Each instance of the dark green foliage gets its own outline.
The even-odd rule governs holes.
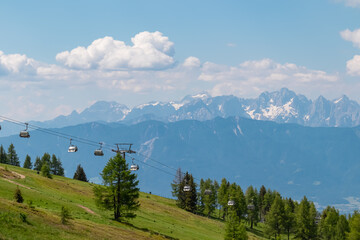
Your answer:
[[[229,190],[230,184],[224,177],[221,182],[221,184],[218,190],[218,202],[221,207],[222,217],[225,221],[225,217],[227,213],[228,208],[229,194]]]
[[[14,196],[15,201],[19,203],[23,203],[24,199],[23,198],[20,190],[18,186],[15,191]]]
[[[264,218],[265,214],[264,207],[263,209],[264,203],[264,198],[266,193],[266,189],[264,185],[262,185],[260,189],[259,196],[259,217],[261,221]]]
[[[8,164],[8,162],[7,155],[3,146],[2,144],[0,147],[0,163],[3,163]]]
[[[345,215],[340,215],[336,226],[336,232],[335,230],[336,236],[334,237],[338,240],[345,240],[346,238],[346,236],[350,231],[349,223],[346,218]]]
[[[173,182],[172,184],[171,182],[172,192],[172,196],[176,198],[178,206],[180,206],[179,197],[180,190],[180,185],[183,180],[183,174],[181,170],[181,168],[178,168],[174,179]]]
[[[224,239],[227,240],[247,240],[248,238],[245,226],[240,222],[240,220],[235,211],[231,210],[229,210],[229,215],[228,213],[225,229],[225,234]]]
[[[252,209],[248,209],[247,213],[248,215],[248,221],[250,222],[251,228],[252,230],[254,222],[256,224],[259,220],[259,212],[258,199],[258,195],[256,189],[255,189],[251,186],[250,185],[246,191],[246,202],[248,206],[252,205],[255,207]]]
[[[356,211],[350,219],[349,222],[350,228],[350,232],[348,236],[348,239],[351,240],[359,240],[360,238],[360,213],[357,212]]]
[[[200,182],[199,202],[199,207],[198,211],[202,213],[207,216],[209,216],[215,211],[216,205],[217,194],[215,185],[212,180],[208,179],[205,182],[202,178]]]
[[[31,157],[28,155],[27,154],[24,162],[23,167],[23,168],[32,169],[33,167],[31,160]]]
[[[69,209],[63,206],[62,205],[61,212],[61,222],[62,224],[66,224],[70,221],[68,220],[71,219],[71,215]]]
[[[85,173],[83,168],[82,168],[80,164],[77,167],[76,172],[74,174],[73,179],[74,179],[87,182],[88,181]]]
[[[266,216],[266,233],[270,236],[274,236],[276,240],[278,236],[279,238],[282,231],[284,223],[284,218],[285,212],[284,205],[283,201],[280,196],[276,196],[276,197],[269,211]]]
[[[34,166],[34,170],[41,171],[42,163],[41,159],[39,159],[41,158],[37,156],[35,162]]]
[[[296,214],[296,226],[295,238],[298,239],[316,239],[317,236],[316,231],[317,233],[317,228],[315,223],[316,211],[314,204],[308,201],[306,197],[304,196],[297,209]]]
[[[50,167],[46,161],[42,166],[41,168],[41,172],[42,176],[46,177],[51,179],[52,177]]]
[[[8,149],[7,157],[8,163],[8,164],[16,166],[20,166],[20,164],[19,159],[15,150],[15,148],[13,144],[11,143]]]
[[[284,212],[283,219],[283,226],[284,230],[287,235],[288,240],[290,239],[290,233],[293,233],[295,226],[296,222],[295,221],[295,207],[294,203],[291,198],[285,200]]]
[[[246,200],[243,192],[240,186],[235,183],[232,183],[229,187],[228,191],[229,195],[229,200],[233,200],[235,204],[231,208],[235,211],[237,215],[240,219],[244,217],[243,216],[247,214],[247,209]]]
[[[53,154],[52,157],[50,165],[51,172],[53,175],[64,176],[64,169],[63,169],[61,161]]]
[[[27,215],[23,213],[20,213],[20,218],[22,222],[27,223],[28,223],[27,219]]]
[[[121,156],[119,153],[114,158],[110,158],[107,164],[104,168],[101,175],[103,179],[104,186],[94,186],[94,192],[96,204],[100,207],[114,211],[114,219],[120,221],[124,218],[133,218],[136,216],[134,212],[140,207],[139,203],[137,200],[139,197],[139,188],[137,188],[138,183],[136,174],[130,172],[128,165],[125,160]]]
[[[195,213],[197,209],[197,198],[196,185],[194,181],[193,176],[187,172],[186,173],[179,187],[179,197],[178,202],[179,200],[179,206],[183,209],[187,210],[187,211]],[[186,186],[190,187],[190,191],[184,191],[184,190],[185,185]]]

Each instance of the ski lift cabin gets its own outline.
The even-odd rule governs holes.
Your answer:
[[[191,187],[189,185],[185,185],[183,189],[184,192],[187,192],[191,191]]]
[[[103,156],[104,154],[102,150],[102,143],[100,143],[100,148],[95,150],[94,153],[95,156]]]
[[[72,139],[70,139],[70,145],[68,149],[68,152],[77,152],[78,150],[77,146],[76,145],[72,145]]]
[[[248,206],[247,204],[247,209],[250,210],[254,210],[255,208],[254,204],[249,204]]]
[[[235,205],[235,201],[233,200],[229,200],[228,202],[228,206],[234,206]]]
[[[131,171],[135,171],[139,170],[139,166],[136,164],[132,164],[134,165],[131,165],[130,169]]]
[[[29,138],[30,136],[29,132],[27,131],[28,129],[28,123],[25,123],[26,127],[26,129],[22,131],[21,130],[19,136],[23,138]]]

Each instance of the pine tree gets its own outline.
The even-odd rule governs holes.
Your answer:
[[[335,235],[335,239],[338,240],[344,240],[346,239],[346,235],[350,232],[350,229],[349,224],[345,216],[346,215],[340,215],[336,226]]]
[[[218,190],[218,202],[221,207],[222,217],[224,221],[227,213],[228,208],[229,194],[229,190],[230,184],[224,177],[221,182],[221,184]]]
[[[321,238],[322,239],[327,240],[331,240],[335,237],[336,233],[336,229],[337,223],[339,219],[339,212],[333,207],[328,206],[326,209],[324,209],[321,215],[321,220],[319,226],[319,234]]]
[[[23,203],[24,199],[23,198],[20,190],[18,186],[17,187],[15,191],[14,196],[15,201],[19,203]]]
[[[41,171],[42,166],[42,162],[40,158],[40,157],[37,156],[34,164],[34,170]]]
[[[360,238],[360,213],[356,212],[355,212],[352,217],[351,217],[349,222],[350,228],[350,232],[348,236],[348,239],[351,240],[359,240]]]
[[[316,223],[315,225],[316,210],[314,205],[308,201],[306,197],[304,196],[297,209],[296,214],[296,226],[295,238],[298,239],[316,239]]]
[[[63,169],[61,161],[53,154],[52,157],[50,166],[51,170],[51,172],[52,174],[60,176],[64,176],[64,169]]]
[[[275,235],[275,239],[280,236],[284,223],[284,213],[285,215],[284,205],[283,201],[280,196],[277,196],[271,206],[270,210],[266,216],[266,222],[265,220],[266,226],[266,231],[269,236]]]
[[[240,222],[240,218],[239,218],[234,210],[230,210],[230,213],[228,214],[225,229],[225,234],[224,239],[227,240],[247,240],[248,238],[245,226]]]
[[[11,143],[8,149],[7,157],[8,161],[9,164],[12,165],[16,166],[20,166],[20,164],[19,159],[15,150],[15,148],[13,144]]]
[[[198,208],[198,211],[209,217],[215,210],[216,206],[216,194],[215,185],[214,185],[212,180],[208,178],[205,182],[202,178],[200,184],[199,200],[200,204]]]
[[[172,184],[171,182],[172,192],[172,196],[176,198],[177,200],[177,204],[179,207],[180,203],[179,198],[180,189],[180,185],[183,180],[183,174],[181,170],[181,168],[178,168],[176,172],[175,178],[174,179]]]
[[[23,167],[23,168],[32,169],[33,166],[31,161],[31,157],[28,155],[27,154],[24,162]]]
[[[228,191],[229,195],[229,200],[230,200],[234,201],[234,205],[231,208],[235,211],[237,215],[240,219],[247,213],[247,209],[246,200],[243,192],[240,186],[235,183],[232,183],[229,187]]]
[[[118,153],[114,158],[110,158],[107,164],[104,168],[101,175],[103,179],[104,186],[96,185],[93,189],[97,206],[114,211],[114,220],[120,221],[125,218],[133,218],[137,215],[133,212],[138,209],[140,205],[137,200],[139,197],[139,188],[137,188],[138,182],[136,174],[132,173],[129,169],[128,165],[123,157]]]
[[[194,181],[193,176],[187,172],[186,173],[179,187],[179,197],[180,207],[190,212],[195,213],[197,209],[197,196],[196,185]],[[185,186],[190,187],[189,191],[184,191],[185,187]]]
[[[76,172],[74,174],[73,179],[74,179],[87,182],[88,181],[85,173],[83,168],[82,168],[80,164],[77,167]]]
[[[264,198],[266,193],[266,189],[264,185],[262,185],[259,192],[259,217],[261,222],[263,220],[265,215],[264,208]]]
[[[2,144],[0,147],[0,163],[10,164],[8,162],[7,155],[3,146]]]
[[[50,167],[46,161],[42,166],[41,168],[41,172],[42,176],[49,178],[52,178],[51,173]]]
[[[255,189],[251,186],[250,185],[246,191],[246,201],[248,206],[254,206],[250,208],[249,208],[247,212],[248,216],[248,221],[250,222],[251,228],[252,230],[253,228],[254,223],[256,224],[259,220],[259,216],[258,211],[259,213],[258,202],[258,195],[256,189]]]
[[[295,227],[295,218],[294,209],[295,209],[293,201],[292,202],[291,198],[285,200],[284,213],[283,226],[288,238],[288,240],[290,239],[290,233],[292,233]]]

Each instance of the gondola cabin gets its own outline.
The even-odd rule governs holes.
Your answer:
[[[20,132],[19,136],[23,138],[29,138],[30,136],[29,132],[24,130],[25,131],[20,131]]]
[[[97,156],[103,156],[104,154],[102,150],[100,149],[98,149],[94,151],[94,155]]]
[[[205,195],[211,195],[212,191],[210,189],[206,189],[204,192]]]
[[[229,200],[228,202],[228,206],[234,206],[235,205],[235,201],[233,200]]]
[[[77,146],[73,145],[71,145],[70,147],[69,145],[68,152],[77,152],[78,150]]]
[[[191,187],[189,185],[185,185],[183,189],[184,192],[187,192],[191,191]]]
[[[256,207],[252,204],[250,204],[247,206],[248,210],[254,210],[255,208]]]
[[[131,165],[130,169],[131,171],[135,171],[139,170],[139,166],[135,164]]]

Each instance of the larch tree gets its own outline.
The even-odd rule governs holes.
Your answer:
[[[33,165],[31,161],[31,157],[28,155],[26,155],[25,160],[23,166],[23,168],[32,169],[33,167]]]
[[[52,156],[50,165],[51,171],[52,174],[60,176],[64,176],[64,168],[62,166],[61,160],[58,158],[53,154]]]
[[[140,205],[137,199],[139,198],[139,189],[137,186],[139,182],[136,175],[130,171],[128,165],[125,160],[119,153],[114,157],[110,159],[104,168],[101,174],[103,181],[104,186],[98,185],[94,186],[93,191],[94,191],[95,199],[97,206],[110,210],[113,210],[115,220],[120,221],[126,218],[132,218],[136,217],[135,211],[139,208]]]
[[[13,144],[11,143],[8,149],[7,157],[8,163],[8,164],[16,166],[20,166],[19,158],[15,150],[15,148]]]
[[[0,147],[0,163],[3,163],[8,164],[8,161],[6,152],[2,144]]]
[[[269,236],[275,236],[275,239],[280,238],[280,235],[282,231],[284,223],[284,214],[285,212],[284,205],[283,201],[280,196],[276,196],[276,197],[269,211],[266,216],[265,227],[266,225],[266,231]]]
[[[88,180],[85,173],[84,169],[82,168],[80,164],[77,167],[77,168],[74,174],[73,179],[79,180],[82,181],[87,182]]]

